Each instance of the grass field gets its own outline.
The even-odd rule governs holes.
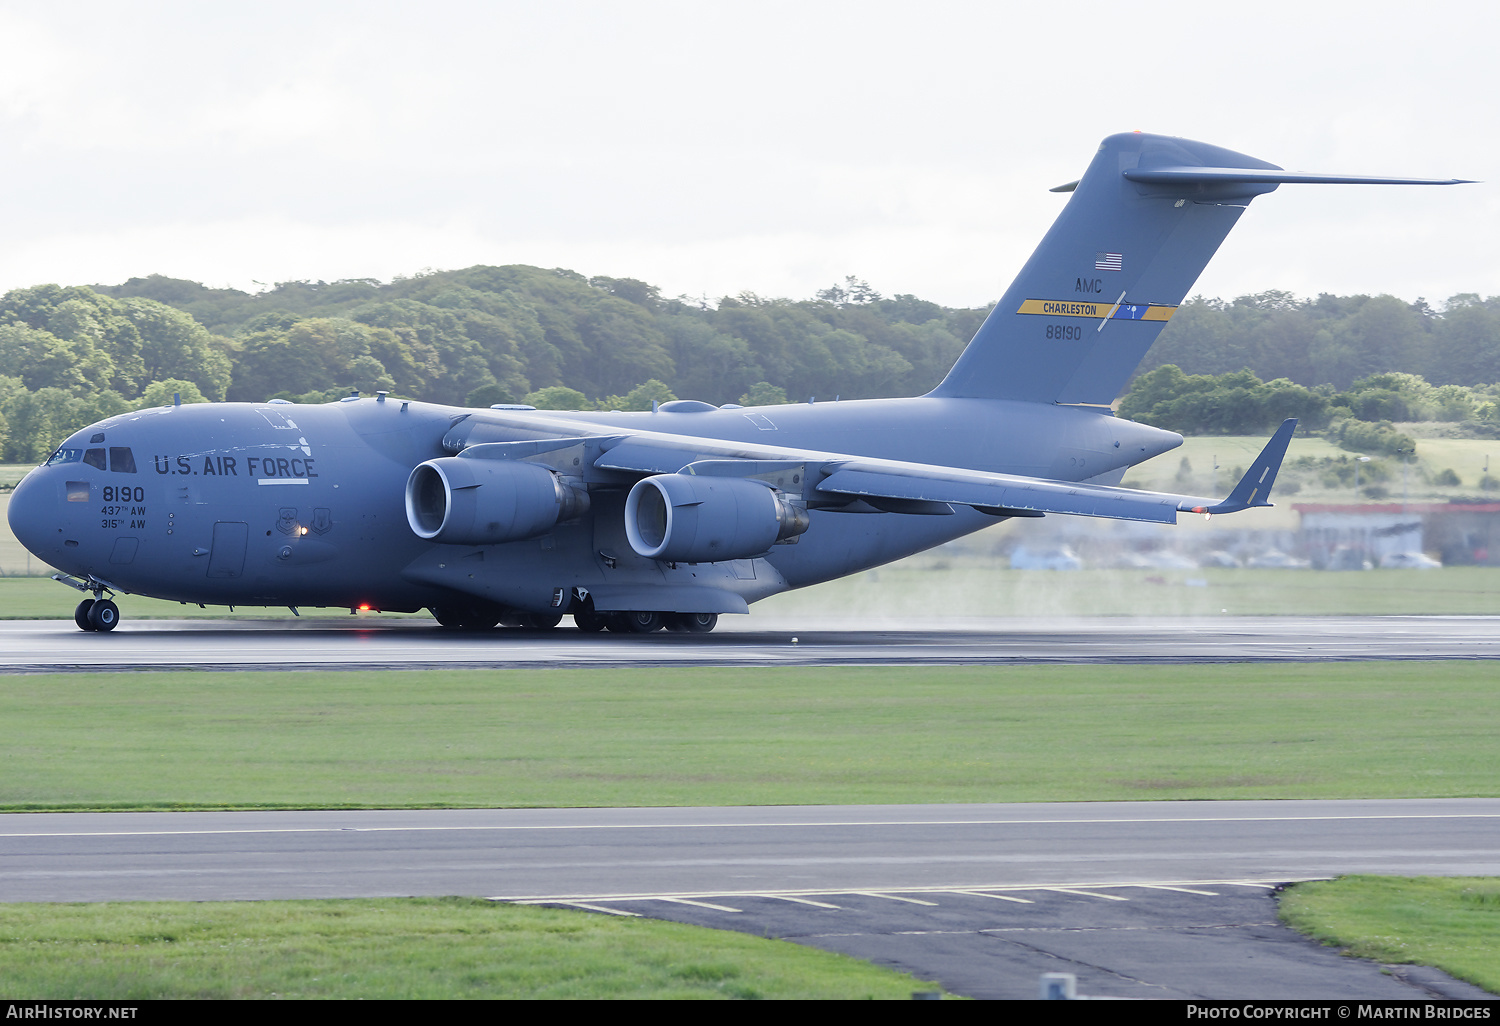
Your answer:
[[[500,905],[468,898],[185,903],[0,904],[0,982],[10,999],[400,999],[509,998],[532,999],[909,999],[914,991],[936,991],[938,987],[861,961],[785,942],[676,924],[568,911]]]
[[[1350,955],[1387,963],[1432,965],[1493,992],[1500,992],[1500,881],[1492,878],[1399,878],[1352,876],[1331,881],[1300,884],[1283,893],[1280,905],[1282,920],[1319,941],[1345,948]]]
[[[523,670],[362,673],[165,673],[0,675],[0,809],[354,807],[535,807],[978,802],[1070,800],[1487,796],[1500,794],[1500,750],[1491,737],[1500,702],[1490,663],[1193,666]]]

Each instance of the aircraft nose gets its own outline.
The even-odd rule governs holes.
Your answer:
[[[49,550],[56,548],[61,537],[56,530],[57,512],[49,498],[49,489],[41,479],[46,476],[39,470],[33,470],[16,486],[10,497],[7,513],[8,523],[13,534],[20,543],[40,559],[49,560],[53,555]]]

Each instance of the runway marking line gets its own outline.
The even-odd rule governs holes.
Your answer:
[[[963,895],[992,898],[1009,902],[1030,904],[1035,902],[1029,899],[1020,898],[1002,894],[988,893],[980,891],[958,891],[952,892]]]
[[[912,898],[902,897],[898,895],[878,892],[864,891],[853,891],[848,893],[864,896],[933,907],[937,907],[939,903]]]
[[[1059,926],[1055,925],[1034,927],[995,927],[963,930],[896,931],[896,935],[961,935],[1017,933],[1088,933],[1173,932],[1183,929],[1199,930],[1222,929],[1237,929],[1247,927],[1276,927],[1285,925],[1278,922],[1260,922],[1217,924],[1191,924],[1186,926],[1170,925],[1134,926]],[[811,936],[862,936],[859,934],[829,935],[810,935]]]
[[[1219,896],[1219,892],[1209,891],[1177,886],[1172,886],[1157,884],[1138,884],[1133,886],[1158,890],[1174,891],[1184,893],[1206,896]]]
[[[1112,895],[1094,891],[1060,887],[1051,887],[1045,889],[1047,890],[1060,893],[1100,898],[1108,900],[1123,901],[1129,901],[1130,899],[1122,896]]]
[[[1325,876],[1280,876],[1269,882],[1249,879],[1190,880],[1186,881],[1101,881],[1054,884],[1009,884],[896,887],[883,890],[836,888],[818,888],[774,890],[594,894],[502,896],[489,896],[483,900],[520,904],[572,904],[582,902],[607,902],[653,900],[667,898],[687,899],[736,898],[777,898],[793,900],[816,896],[856,895],[933,906],[938,904],[900,895],[921,894],[941,895],[946,894],[975,895],[1029,903],[1035,902],[1008,896],[1016,892],[1047,891],[1079,892],[1090,896],[1112,897],[1093,893],[1099,889],[1146,887],[1161,889],[1182,889],[1207,886],[1242,886],[1273,889],[1288,883],[1330,879]]]
[[[732,913],[740,913],[744,910],[727,906],[702,901],[676,897],[662,897],[655,899],[662,901],[706,908],[714,910]]]
[[[787,901],[832,910],[841,910],[841,906],[783,894],[767,894],[756,896]]]
[[[168,829],[158,830],[0,831],[0,837],[12,838],[165,836],[249,834],[438,832],[624,830],[763,828],[767,829],[851,827],[906,827],[1140,824],[1170,823],[1177,824],[1255,822],[1294,822],[1474,819],[1500,819],[1500,812],[1488,813],[1376,814],[1250,816],[1032,819],[801,821],[607,824],[499,824],[436,826],[375,826],[363,827],[333,826],[321,827]]]
[[[606,907],[582,902],[555,902],[551,904],[562,904],[586,910],[626,917],[642,917],[640,913]]]

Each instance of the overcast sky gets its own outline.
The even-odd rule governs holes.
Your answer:
[[[1102,136],[1137,129],[1209,141],[1297,170],[1471,178],[1500,183],[1500,75],[1493,55],[1500,15],[1486,3],[1157,3],[835,2],[616,2],[433,0],[404,3],[0,2],[1,290],[45,282],[110,284],[153,272],[252,291],[272,281],[393,276],[480,263],[525,263],[650,281],[666,294],[715,297],[744,290],[802,299],[851,273],[886,294],[909,292],[953,306],[995,301],[1067,198],[1046,189],[1080,176]],[[1458,292],[1500,293],[1500,184],[1450,187],[1287,186],[1255,201],[1195,290],[1226,297],[1269,289],[1443,298]]]

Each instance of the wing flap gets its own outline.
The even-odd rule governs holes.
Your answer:
[[[818,484],[818,491],[869,499],[895,499],[1015,510],[1020,516],[1029,513],[1055,513],[1174,524],[1185,502],[1200,505],[1213,505],[1213,501],[1123,488],[1005,475],[977,475],[971,480],[857,469],[839,469]]]

